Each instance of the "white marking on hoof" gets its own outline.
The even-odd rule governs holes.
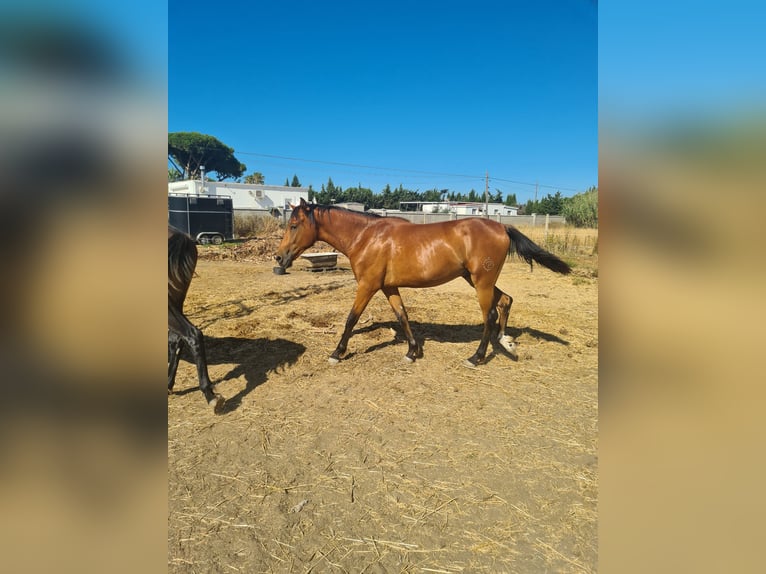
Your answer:
[[[331,356],[328,360],[329,364],[333,365],[337,365],[339,363],[339,359],[335,359],[337,358]]]
[[[403,358],[404,362],[408,364],[414,363],[414,359],[410,357],[405,355]]]
[[[516,355],[516,343],[507,335],[503,335],[498,338],[498,341],[505,350],[512,354]]]
[[[464,360],[462,364],[466,367],[472,369],[474,369],[478,366],[468,360]]]

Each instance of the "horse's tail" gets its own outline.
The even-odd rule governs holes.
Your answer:
[[[181,310],[196,267],[198,254],[195,241],[187,234],[169,227],[168,248],[168,288],[169,302],[173,303],[177,309]]]
[[[509,252],[518,254],[523,259],[532,266],[533,261],[557,273],[566,274],[570,273],[571,269],[569,265],[553,254],[545,250],[536,244],[526,236],[513,226],[506,226],[506,232],[510,240]]]

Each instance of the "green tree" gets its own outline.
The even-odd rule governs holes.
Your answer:
[[[505,198],[504,204],[510,206],[516,206],[518,205],[516,195],[515,193],[510,193],[512,194],[508,194]]]
[[[294,175],[291,183],[291,187],[301,187],[301,185],[297,175]]]
[[[393,197],[393,193],[389,184],[388,183],[379,196],[380,200],[379,205],[376,205],[377,208],[393,209],[397,209],[398,205],[394,205]]]
[[[440,190],[435,188],[430,190],[427,190],[421,194],[422,201],[433,202],[438,202],[441,200],[442,194]]]
[[[174,168],[168,168],[168,180],[169,182],[178,181],[182,179],[183,179],[183,175],[178,169]]]
[[[565,200],[561,195],[560,191],[557,191],[555,195],[549,194],[537,201],[529,200],[525,206],[524,214],[530,214],[534,213],[539,214],[545,214],[556,215],[561,214],[564,206]]]
[[[337,190],[333,182],[331,177],[329,177],[327,185],[326,190],[328,197],[329,200],[337,199],[335,196],[337,192]]]
[[[264,184],[265,180],[263,174],[260,172],[255,172],[245,176],[243,182],[249,184]]]
[[[201,166],[205,167],[206,176],[214,172],[218,181],[240,178],[246,169],[246,165],[238,161],[234,155],[234,150],[212,136],[195,132],[175,132],[168,134],[168,155],[171,160],[183,169],[185,177],[195,179],[201,176]]]

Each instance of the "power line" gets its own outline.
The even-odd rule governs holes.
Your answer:
[[[399,168],[395,168],[362,164],[311,159],[260,153],[255,152],[235,151],[237,154],[268,158],[336,166],[381,170],[390,172],[416,174],[422,175],[460,178],[476,180],[480,181],[484,179],[484,175],[472,175]],[[577,192],[581,190],[560,186],[546,184],[525,182],[497,177],[490,177],[490,180],[520,185],[537,186],[544,188],[559,190]]]
[[[238,154],[272,158],[313,163],[370,169],[374,169],[397,172],[430,175],[476,179],[482,179],[482,176],[477,176],[471,175],[429,171],[375,166],[342,162],[327,161],[276,155],[251,152],[246,152],[236,151]]]
[[[504,182],[530,186],[536,186],[544,188],[567,191],[577,192],[582,191],[576,189],[553,185],[548,185],[540,183],[531,183],[512,180],[494,177],[489,178],[494,181],[500,181]]]

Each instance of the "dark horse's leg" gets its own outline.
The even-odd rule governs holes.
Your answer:
[[[171,394],[174,386],[176,374],[180,356],[181,337],[173,331],[169,330],[168,333],[168,394]]]
[[[493,339],[498,341],[503,347],[508,352],[515,357],[516,355],[515,342],[504,333],[506,328],[511,306],[513,302],[513,298],[495,286],[495,297],[497,297],[498,325],[499,328],[497,334]]]
[[[494,288],[494,285],[477,285],[475,280],[468,281],[475,286],[484,321],[484,327],[482,337],[476,353],[465,362],[466,366],[474,367],[483,362],[486,356],[487,349],[490,339],[496,337],[499,330],[497,305],[502,293],[499,289]]]
[[[200,388],[210,406],[217,412],[221,410],[224,404],[223,396],[214,393],[208,373],[206,357],[202,333],[199,329],[189,322],[183,314],[173,306],[168,305],[168,322],[169,330],[176,334],[179,341],[183,342],[190,349],[196,364]],[[169,338],[169,353],[171,345]]]
[[[410,327],[406,310],[402,301],[398,288],[384,288],[383,291],[387,298],[404,332],[408,342],[409,348],[405,358],[408,362],[414,362],[415,359],[423,357],[422,349],[419,344],[415,340]]]
[[[371,299],[373,295],[377,292],[378,288],[369,288],[359,283],[357,290],[356,297],[346,321],[344,331],[338,344],[335,350],[330,356],[329,361],[332,364],[337,364],[340,360],[341,356],[346,352],[348,342],[351,336],[353,329],[362,313]]]
[[[512,355],[516,356],[515,343],[505,334],[511,306],[513,302],[513,298],[495,286],[494,289],[494,297],[496,301],[496,309],[497,313],[494,317],[497,319],[497,323],[491,326],[490,340],[499,342],[503,347],[507,351]],[[467,272],[463,277],[471,286],[475,288],[475,284]]]

